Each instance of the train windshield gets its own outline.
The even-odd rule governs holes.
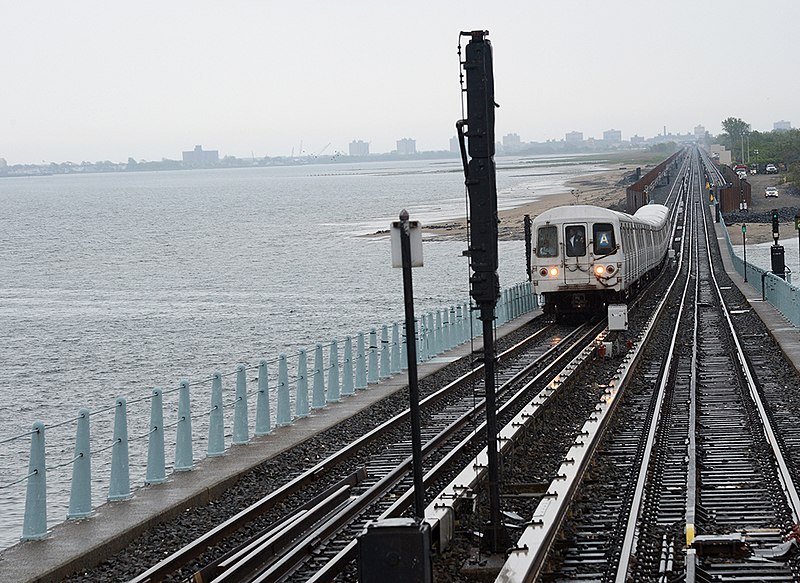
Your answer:
[[[613,225],[608,223],[595,223],[593,226],[593,251],[595,255],[607,255],[616,251],[616,244],[614,234]]]
[[[566,254],[569,257],[581,257],[586,255],[586,228],[582,225],[572,225],[565,228]]]
[[[556,257],[558,254],[558,245],[557,226],[543,226],[538,228],[537,235],[536,253],[538,257]]]

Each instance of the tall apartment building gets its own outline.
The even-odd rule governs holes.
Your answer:
[[[581,143],[583,140],[583,132],[573,131],[565,134],[565,139],[566,143]]]
[[[787,131],[792,129],[789,121],[782,120],[774,122],[773,127],[773,131]]]
[[[182,154],[183,163],[198,164],[200,165],[205,164],[215,163],[219,161],[219,154],[218,150],[203,150],[201,145],[196,145],[193,151],[184,151]]]
[[[603,140],[607,143],[621,143],[622,139],[622,135],[620,130],[611,129],[603,132]]]
[[[705,126],[699,125],[694,127],[694,132],[695,138],[699,141],[704,139],[705,137],[706,131],[704,127]]]
[[[414,139],[404,138],[396,141],[397,147],[397,153],[403,155],[416,154],[416,143]]]
[[[361,140],[353,140],[349,145],[349,156],[369,156],[369,143]]]

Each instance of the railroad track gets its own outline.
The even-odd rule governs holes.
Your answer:
[[[682,284],[672,292],[680,296],[676,316],[653,321],[663,329],[653,333],[655,345],[642,360],[638,375],[624,388],[625,396],[604,436],[599,430],[583,440],[597,441],[594,467],[582,485],[578,474],[574,486],[560,485],[560,491],[569,492],[569,500],[560,504],[561,513],[551,515],[536,508],[544,523],[529,525],[497,581],[518,581],[579,579],[603,581],[798,581],[798,564],[795,538],[799,502],[794,484],[796,453],[782,440],[785,433],[797,444],[798,430],[772,428],[772,419],[789,420],[778,391],[771,390],[771,407],[737,336],[713,269],[710,249],[715,238],[701,194],[699,167],[695,161],[691,170],[692,198],[685,205],[682,245]],[[558,536],[543,537],[546,530],[558,530]]]
[[[303,501],[281,515],[281,520],[262,528],[256,537],[262,541],[257,551],[241,551],[254,543],[250,538],[223,557],[216,557],[196,570],[195,581],[224,580],[247,580],[239,571],[265,570],[264,560],[244,559],[244,554],[266,556],[265,581],[287,576],[294,570],[313,559],[314,565],[307,570],[320,571],[320,558],[335,556],[350,543],[366,521],[385,512],[387,507],[375,501],[386,495],[392,500],[403,499],[410,486],[410,442],[407,438],[409,414],[406,410],[288,483],[282,488],[199,538],[132,580],[137,582],[162,580],[191,561],[197,561],[207,548],[233,536],[256,518],[280,505],[288,506],[309,488],[325,481],[329,487],[305,496]],[[454,382],[425,398],[422,403],[424,453],[428,467],[434,466],[452,447],[470,435],[476,441],[475,425],[479,424],[483,409],[481,365]],[[582,326],[573,330],[547,325],[498,356],[498,397],[501,403],[515,395],[515,388],[544,370],[555,369],[596,335],[596,326]],[[373,443],[393,435],[394,440],[376,448]],[[343,529],[346,524],[350,525],[338,543],[334,534]],[[276,549],[273,556],[263,551],[263,545]],[[298,577],[306,581],[309,573],[300,573]],[[401,514],[405,507],[392,509]],[[349,469],[341,474],[343,465]]]

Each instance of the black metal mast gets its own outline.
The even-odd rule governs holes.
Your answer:
[[[466,58],[462,65],[466,73],[467,119],[457,123],[468,192],[470,212],[470,231],[469,254],[473,274],[470,279],[470,292],[478,307],[483,330],[484,350],[486,413],[487,419],[488,485],[490,520],[484,539],[493,552],[504,552],[508,546],[508,537],[502,525],[499,490],[499,462],[496,419],[494,321],[496,304],[500,293],[498,273],[498,222],[496,178],[494,157],[495,108],[492,51],[487,31],[461,32],[461,36],[471,37],[466,49]],[[465,135],[467,139],[469,162],[464,143]]]

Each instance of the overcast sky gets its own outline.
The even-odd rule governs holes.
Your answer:
[[[487,29],[494,48],[498,138],[513,131],[524,141],[562,139],[569,130],[600,138],[604,130],[619,129],[625,140],[634,134],[649,137],[663,131],[687,133],[700,123],[716,135],[724,117],[741,117],[757,130],[769,131],[779,119],[800,127],[800,77],[797,73],[798,0],[663,0],[517,0],[402,0],[316,0],[276,2],[271,0],[41,1],[1,0],[0,14],[0,156],[10,163],[178,158],[196,144],[238,157],[288,155],[303,148],[305,153],[344,151],[354,138],[370,142],[370,152],[390,152],[399,138],[415,138],[418,150],[446,149],[461,110],[457,48],[459,30]]]

